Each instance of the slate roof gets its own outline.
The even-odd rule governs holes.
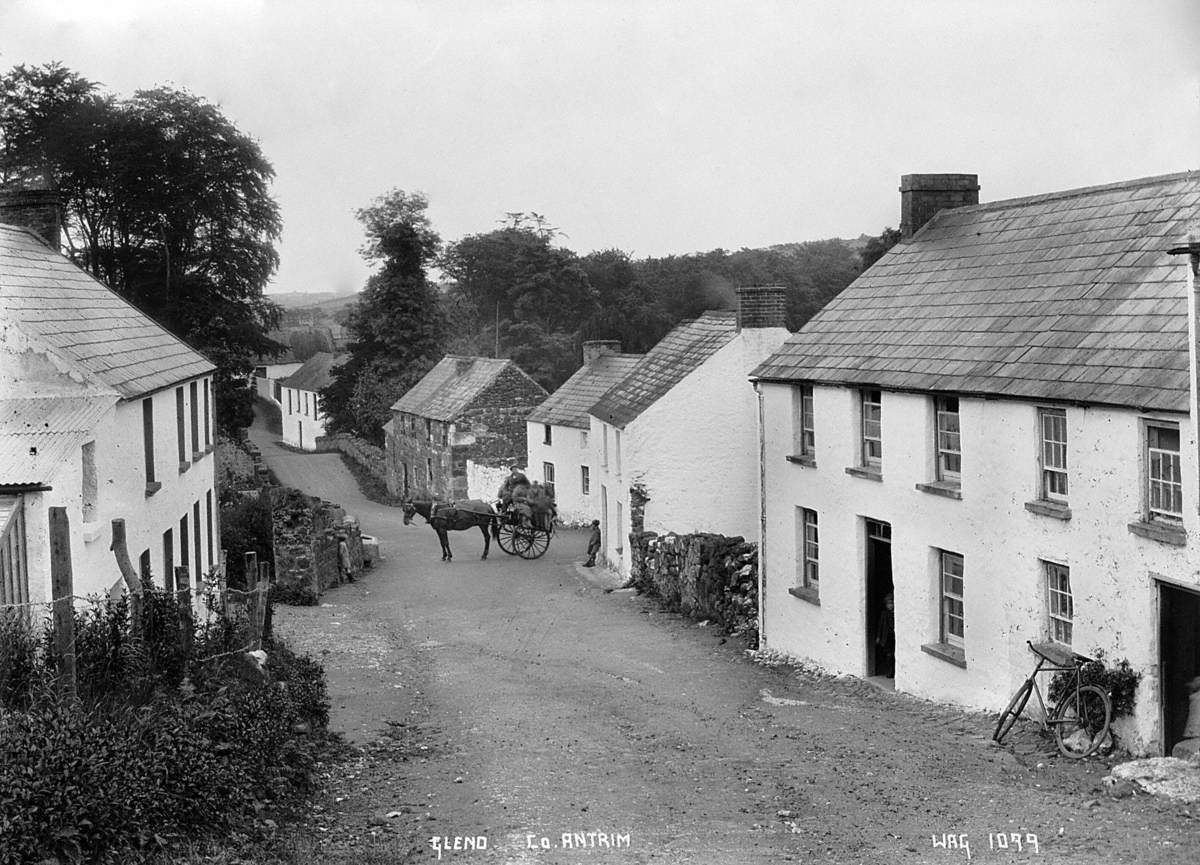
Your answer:
[[[49,397],[0,399],[0,487],[43,484],[49,482],[62,467],[80,459],[79,446],[93,436],[96,423],[117,403],[117,396],[106,397]]]
[[[536,423],[558,425],[582,429],[589,428],[589,409],[612,387],[628,375],[644,355],[611,353],[602,355],[578,370],[561,386],[529,415],[527,420]]]
[[[591,406],[589,413],[622,429],[736,336],[737,330],[735,311],[707,311],[697,319],[686,321],[675,327],[638,362],[629,373]]]
[[[90,378],[117,391],[121,396],[129,399],[214,370],[213,364],[122,298],[25,229],[0,224],[0,313],[6,321],[15,322],[19,331],[31,337]]]
[[[415,385],[391,406],[392,410],[447,422],[454,420],[488,387],[510,366],[523,375],[527,375],[509,359],[447,355]]]
[[[336,356],[327,352],[318,352],[302,364],[300,368],[289,376],[279,380],[279,384],[284,387],[315,392],[324,388],[330,384],[331,380],[330,372],[331,368],[344,362],[346,358],[342,356]]]
[[[899,244],[834,299],[751,374],[763,380],[798,381],[1111,405],[1184,412],[1188,409],[1188,313],[1184,263],[1168,252],[1200,217],[1200,172],[1188,172],[942,211],[908,242]]]

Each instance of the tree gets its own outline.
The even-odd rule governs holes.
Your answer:
[[[457,325],[468,329],[454,334],[459,345],[474,345],[513,359],[546,388],[553,390],[578,367],[580,324],[598,310],[597,297],[588,280],[586,270],[572,251],[551,245],[558,232],[539,214],[508,213],[508,226],[484,234],[469,235],[450,245],[439,261],[440,270],[455,281],[448,298]]]
[[[380,271],[372,275],[347,321],[350,333],[349,360],[331,370],[332,382],[322,393],[329,431],[353,433],[376,443],[383,442],[382,426],[390,417],[390,406],[442,357],[446,334],[445,315],[440,298],[426,276],[426,266],[437,257],[441,242],[425,214],[429,203],[423,194],[395,189],[375,199],[372,205],[356,212],[368,238],[360,251],[367,260],[383,263]]]
[[[275,248],[281,227],[278,208],[269,191],[274,172],[255,141],[238,130],[216,107],[187,92],[165,87],[139,91],[126,100],[101,92],[99,86],[56,63],[38,67],[17,66],[0,78],[0,180],[9,185],[55,188],[63,197],[65,237],[72,259],[175,334],[205,354],[217,365],[218,420],[227,430],[249,423],[252,393],[249,384],[254,357],[280,347],[266,335],[278,321],[278,309],[262,293],[279,260]]]
[[[860,253],[861,263],[864,270],[870,267],[895,245],[901,240],[901,231],[886,226],[881,234],[868,240]]]

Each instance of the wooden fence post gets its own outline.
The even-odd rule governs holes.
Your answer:
[[[140,579],[130,560],[127,549],[125,521],[119,518],[112,520],[112,541],[110,548],[115,557],[129,594],[131,634],[136,641],[142,636],[141,626],[142,588]]]
[[[269,639],[272,635],[272,621],[273,617],[269,594],[270,590],[270,564],[266,562],[259,562],[259,585],[263,590],[262,604],[263,612],[262,618],[263,624],[262,629],[263,637]]]
[[[73,576],[71,559],[69,519],[65,507],[51,507],[49,511],[54,642],[59,672],[59,694],[72,700],[76,696],[75,641],[73,610]]]

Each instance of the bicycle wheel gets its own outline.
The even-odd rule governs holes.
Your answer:
[[[1088,756],[1096,751],[1105,740],[1111,721],[1111,702],[1109,696],[1097,685],[1085,685],[1066,694],[1055,709],[1050,721],[1054,728],[1054,736],[1060,753],[1069,758],[1078,759]]]
[[[1032,679],[1027,679],[1014,694],[1007,707],[999,716],[993,735],[993,740],[999,743],[1010,730],[1024,709],[1033,691],[1034,683]]]

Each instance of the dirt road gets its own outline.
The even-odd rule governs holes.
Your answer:
[[[1047,753],[1014,754],[990,745],[990,721],[877,690],[857,680],[831,680],[754,663],[739,645],[709,628],[660,612],[654,602],[623,591],[605,593],[604,575],[578,566],[585,541],[581,533],[561,532],[541,561],[523,562],[497,550],[483,562],[479,533],[452,534],[455,561],[442,564],[435,535],[425,524],[403,527],[398,511],[363,500],[336,456],[286,454],[259,432],[254,435],[280,479],[343,504],[380,543],[385,562],[357,583],[329,592],[320,607],[280,609],[275,622],[292,643],[326,663],[334,705],[332,724],[358,748],[354,760],[331,773],[329,793],[312,820],[321,861],[340,863],[692,863],[738,865],[781,862],[958,863],[1200,862],[1200,825],[1185,808],[1142,796],[1112,800],[1096,786],[1108,769],[1100,763],[1070,764]],[[934,846],[950,833],[971,848]]]

